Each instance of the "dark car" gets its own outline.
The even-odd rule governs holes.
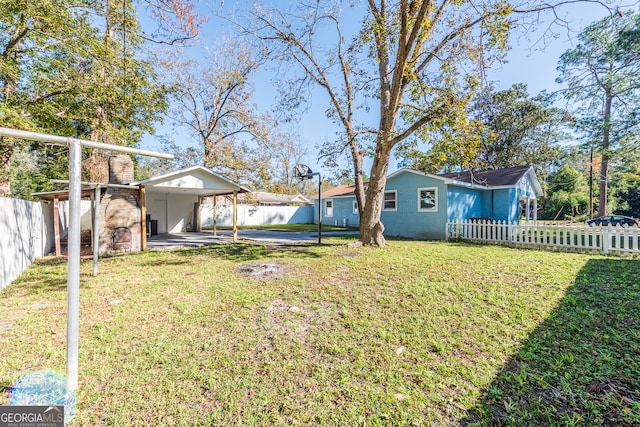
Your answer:
[[[599,226],[604,225],[626,225],[631,226],[638,225],[638,219],[620,215],[611,215],[607,216],[603,216],[586,221],[587,225],[595,225]]]

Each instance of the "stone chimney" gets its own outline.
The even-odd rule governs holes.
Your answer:
[[[116,184],[128,184],[134,181],[133,161],[131,159],[129,155],[112,155],[109,159],[109,183]]]
[[[141,251],[141,213],[139,192],[137,188],[128,189],[124,188],[106,188],[100,204],[102,225],[100,232],[100,254],[111,254],[123,252]],[[129,155],[114,155],[109,158],[109,184],[128,184],[134,181],[133,163]]]

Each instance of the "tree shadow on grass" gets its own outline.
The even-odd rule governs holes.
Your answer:
[[[287,245],[244,243],[229,243],[225,244],[194,248],[175,250],[174,253],[178,255],[187,257],[196,255],[201,256],[210,256],[235,261],[251,261],[276,258],[321,258],[323,255],[317,251],[315,245],[305,244],[293,244]]]
[[[8,297],[15,294],[24,295],[30,295],[47,294],[53,292],[66,292],[67,288],[67,270],[62,266],[49,266],[37,267],[33,266],[24,272],[13,282],[2,291],[3,297]]]
[[[469,411],[461,425],[587,425],[640,426],[640,260],[595,259],[588,262],[578,275],[574,286],[570,288],[560,304],[543,323],[534,330],[517,354],[509,361],[490,386],[481,402]]]

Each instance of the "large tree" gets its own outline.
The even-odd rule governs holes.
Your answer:
[[[48,0],[30,1],[6,0],[0,10],[0,125],[93,139],[120,144],[136,145],[142,131],[150,130],[152,123],[165,108],[163,88],[157,84],[151,58],[143,53],[143,41],[151,36],[141,31],[133,1]],[[172,36],[182,33],[194,34],[196,21],[188,3],[183,0],[174,0],[168,3],[161,0],[146,2],[150,13],[167,28],[171,25],[178,27]],[[10,162],[15,149],[21,142],[2,137],[0,141],[1,163],[0,168],[0,194],[8,194],[10,189],[8,182]],[[42,153],[35,158],[39,161],[48,153]],[[170,35],[155,31],[157,37]],[[55,153],[51,153],[54,157],[63,158]],[[164,39],[170,42],[178,39]]]
[[[273,54],[280,54],[279,59],[288,65],[294,63],[300,72],[286,89],[293,103],[300,101],[301,89],[312,83],[325,89],[330,105],[326,113],[342,128],[341,136],[334,146],[325,145],[325,152],[340,152],[346,149],[350,153],[355,179],[357,200],[360,211],[361,240],[365,244],[384,246],[383,226],[380,219],[389,161],[396,146],[409,138],[426,136],[435,128],[454,125],[459,128],[467,124],[466,107],[479,85],[482,72],[504,51],[509,33],[519,12],[530,12],[553,8],[555,4],[530,2],[519,5],[503,1],[399,0],[369,0],[365,3],[348,4],[318,0],[296,2],[289,8],[258,8],[253,14],[254,24],[251,30],[259,39],[269,43]],[[367,153],[374,157],[366,191],[363,180],[363,158]],[[377,124],[359,114],[369,108],[371,103],[375,105]],[[361,25],[356,32],[350,31],[356,21]],[[457,140],[458,145],[466,144],[464,140]],[[347,25],[341,20],[348,15]]]
[[[436,129],[431,139],[431,150],[425,151],[411,143],[402,144],[397,156],[403,157],[403,165],[433,173],[443,170],[450,172],[466,169],[495,169],[526,165],[533,165],[539,175],[545,179],[547,166],[561,157],[560,143],[569,136],[562,130],[568,117],[565,111],[550,105],[550,97],[543,94],[530,98],[525,84],[516,84],[507,90],[496,91],[490,86],[481,91],[468,108],[473,127],[463,126],[461,130],[455,129]],[[449,149],[457,139],[466,140],[465,150]]]
[[[585,139],[599,150],[602,157],[600,173],[598,215],[605,215],[607,210],[609,166],[617,146],[640,130],[640,54],[640,14],[630,11],[605,18],[585,28],[579,35],[579,44],[573,49],[568,50],[560,57],[558,69],[560,76],[556,81],[567,84],[566,98],[580,103],[577,113],[579,126],[584,133]]]
[[[252,99],[254,88],[251,79],[261,64],[260,53],[253,51],[236,40],[224,40],[217,49],[211,49],[207,55],[197,61],[178,54],[164,62],[173,91],[174,105],[170,115],[176,124],[186,127],[198,143],[196,149],[202,154],[197,164],[211,168],[235,181],[260,189],[270,191],[287,191],[293,188],[292,168],[304,156],[304,149],[294,136],[267,114],[259,112]]]
[[[75,111],[77,106],[72,94],[81,66],[81,58],[88,56],[84,45],[94,38],[96,33],[86,20],[88,5],[80,2],[74,7],[74,2],[62,0],[44,0],[40,2],[5,1],[0,9],[0,125],[25,129],[57,128],[60,133],[73,132],[73,124],[56,113]],[[1,138],[0,195],[10,194],[9,170],[13,153],[24,142],[8,138]]]
[[[203,156],[201,164],[208,167],[226,167],[231,170],[236,169],[232,164],[243,161],[240,155],[242,142],[237,138],[242,135],[252,137],[263,133],[264,129],[251,101],[253,89],[250,79],[260,65],[253,53],[238,43],[229,42],[212,51],[201,60],[190,59],[178,53],[164,63],[167,73],[168,83],[172,85],[174,107],[171,112],[171,118],[178,124],[188,128],[201,146]]]
[[[302,142],[298,134],[292,130],[285,128],[281,125],[277,125],[271,128],[266,140],[261,141],[259,146],[263,155],[263,159],[269,163],[269,181],[265,182],[262,188],[266,191],[287,194],[292,194],[300,191],[306,184],[306,182],[301,183],[298,178],[294,176],[294,167],[298,164],[303,163],[307,153],[306,145]]]
[[[588,182],[582,171],[579,170],[569,163],[564,163],[560,168],[551,175],[548,189],[542,214],[544,218],[555,220],[574,220],[578,221],[587,219],[589,211],[589,199]]]

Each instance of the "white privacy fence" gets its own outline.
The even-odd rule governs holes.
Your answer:
[[[538,222],[519,224],[511,224],[499,221],[470,221],[452,221],[447,223],[447,240],[459,239],[463,240],[499,244],[505,244],[516,247],[528,247],[540,249],[625,255],[632,254],[640,254],[640,228],[623,226],[589,226],[582,224],[543,224]]]
[[[314,221],[314,206],[259,206],[237,205],[237,223],[244,226],[263,225],[292,224],[312,224]],[[218,205],[216,208],[216,224],[219,226],[231,226],[233,223],[233,205]],[[200,209],[201,221],[201,227],[209,227],[213,226],[213,205],[201,205]]]
[[[44,203],[32,202],[19,199],[5,198],[0,197],[0,289],[4,288],[14,280],[36,259],[42,257],[48,253],[54,244],[54,238],[52,218],[52,206]]]

